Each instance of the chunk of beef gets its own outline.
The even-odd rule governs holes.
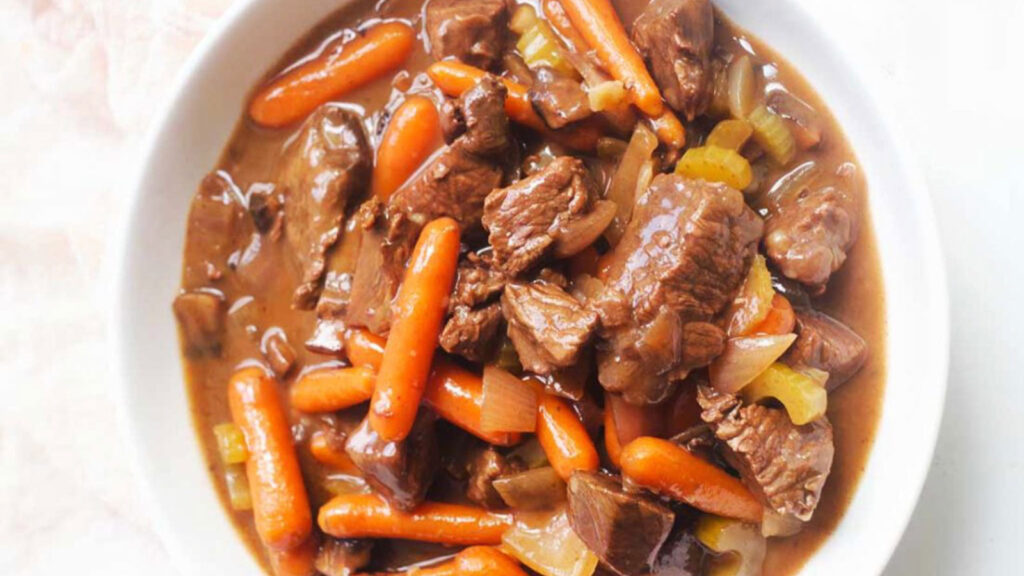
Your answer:
[[[426,7],[425,23],[432,56],[438,60],[453,57],[468,64],[485,69],[491,69],[500,58],[506,43],[509,8],[506,0],[430,0]]]
[[[634,575],[642,573],[654,560],[673,527],[674,515],[670,509],[638,493],[627,493],[619,481],[599,473],[576,471],[570,478],[568,484],[568,507],[570,522],[574,531],[580,538],[609,568],[621,575]]]
[[[823,313],[810,310],[796,312],[798,337],[784,359],[792,366],[814,368],[830,373],[826,385],[830,391],[852,378],[860,369],[868,358],[868,347],[865,341],[846,325]]]
[[[237,234],[243,214],[238,192],[229,176],[223,172],[213,172],[204,177],[191,203],[188,218],[185,252],[185,263],[199,262],[198,266],[190,263],[184,271],[183,287],[190,290],[203,287],[221,278],[229,257],[236,250]]]
[[[610,254],[604,291],[593,303],[601,316],[603,343],[598,346],[599,381],[607,390],[621,393],[626,400],[635,404],[659,402],[669,395],[675,381],[683,378],[689,370],[705,365],[721,351],[725,335],[710,322],[733,300],[749,270],[763,226],[759,217],[746,205],[741,193],[723,185],[687,179],[677,175],[659,175],[637,202],[621,241]]]
[[[483,224],[489,232],[489,239],[493,249],[494,266],[510,276],[516,276],[538,264],[549,253],[561,258],[570,256],[594,242],[609,224],[616,210],[608,201],[592,201],[593,185],[585,166],[579,159],[559,156],[538,172],[506,188],[496,190],[489,194],[484,205]]]
[[[489,302],[500,295],[507,281],[505,275],[494,268],[489,257],[470,252],[459,263],[451,300],[451,308],[454,309],[460,306],[475,307]]]
[[[502,309],[508,324],[507,334],[515,348],[522,366],[528,371],[538,374],[549,374],[560,368],[566,368],[576,363],[581,353],[590,340],[596,328],[598,319],[596,313],[584,308],[576,299],[559,287],[543,282],[534,282],[529,284],[513,283],[506,286],[502,299]]]
[[[571,123],[585,119],[592,114],[587,94],[578,80],[560,74],[548,66],[540,66],[533,73],[534,81],[529,91],[529,97],[534,109],[539,113],[549,127],[553,129],[560,129]]]
[[[372,542],[368,540],[343,540],[327,537],[320,545],[314,562],[314,566],[319,574],[326,576],[352,576],[368,565],[371,559]]]
[[[503,477],[521,472],[526,468],[519,460],[507,458],[492,447],[488,447],[478,451],[469,462],[467,466],[468,477],[466,495],[469,500],[488,509],[505,508],[506,504],[494,487],[493,482]]]
[[[506,88],[497,78],[488,75],[460,98],[461,115],[465,123],[465,132],[449,146],[441,151],[410,185],[404,187],[391,196],[388,206],[388,240],[392,242],[399,236],[416,236],[420,227],[437,217],[448,216],[457,220],[465,231],[473,231],[479,228],[485,197],[494,189],[500,186],[504,176],[503,165],[509,147],[508,122],[504,107]]]
[[[294,366],[296,361],[296,352],[290,344],[284,331],[279,328],[274,328],[265,332],[261,342],[261,351],[263,355],[276,375],[283,378]]]
[[[740,472],[742,480],[769,508],[784,516],[806,521],[810,519],[817,505],[832,464],[834,452],[832,427],[826,416],[803,426],[794,425],[785,411],[755,404],[745,405],[735,396],[718,392],[712,388],[701,386],[698,392],[698,401],[702,409],[702,419],[710,425],[716,436],[725,446],[725,458]]]
[[[817,292],[822,292],[831,275],[844,264],[848,251],[856,240],[859,216],[853,201],[846,193],[835,187],[828,186],[815,189],[806,188],[788,198],[783,198],[772,209],[766,223],[765,247],[768,256],[785,276],[801,282]]]
[[[403,442],[389,442],[382,440],[366,419],[346,441],[346,451],[353,462],[363,473],[370,486],[396,508],[406,511],[413,509],[422,502],[438,467],[439,459],[433,417],[421,410],[408,437]]]
[[[646,61],[668,104],[691,120],[704,112],[710,100],[712,80],[711,58],[714,42],[714,13],[710,0],[652,0],[633,24],[632,40]]]
[[[304,124],[297,138],[285,153],[278,167],[278,182],[285,194],[285,235],[296,256],[302,271],[301,281],[294,295],[294,304],[301,308],[311,308],[315,305],[326,266],[326,252],[338,241],[349,200],[362,192],[368,184],[373,157],[359,116],[354,111],[328,104],[317,109]]]
[[[343,336],[347,327],[345,321],[351,300],[354,273],[360,250],[363,229],[359,224],[360,217],[358,214],[346,224],[342,237],[328,255],[327,268],[324,278],[324,284],[316,306],[317,323],[313,334],[305,343],[306,347],[312,351],[324,354],[339,354],[343,349]]]
[[[224,328],[224,318],[225,304],[222,295],[211,291],[196,291],[179,294],[175,299],[172,307],[180,328],[186,354],[190,356],[220,355]]]
[[[480,308],[458,307],[450,317],[442,330],[439,340],[441,347],[449,353],[459,355],[473,362],[481,362],[492,352],[502,320],[501,306],[497,302]]]

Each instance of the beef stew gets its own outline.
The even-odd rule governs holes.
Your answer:
[[[224,506],[268,573],[282,576],[381,574],[702,575],[716,573],[777,576],[796,573],[842,518],[870,449],[884,388],[884,302],[863,174],[825,104],[791,65],[704,0],[387,0],[350,2],[300,40],[257,87],[220,161],[197,188],[188,220],[181,289],[173,303],[197,429]]]

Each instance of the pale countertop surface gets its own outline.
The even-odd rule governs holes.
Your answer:
[[[128,178],[136,169],[141,138],[185,58],[231,0],[0,0],[0,175],[0,478],[0,573],[6,576],[145,573],[152,576],[175,575],[141,499],[118,428],[105,322],[111,305],[112,242],[125,206]],[[812,11],[839,40],[850,58],[866,68],[866,79],[896,114],[930,185],[946,257],[952,308],[952,355],[949,394],[935,459],[922,500],[886,575],[1020,574],[1020,547],[1024,542],[1024,370],[1017,346],[1024,342],[1024,267],[1018,252],[1024,244],[1024,143],[1024,66],[1024,3],[1017,0],[863,0],[856,2],[805,0]]]

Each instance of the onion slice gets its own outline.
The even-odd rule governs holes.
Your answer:
[[[498,478],[493,483],[494,488],[509,507],[519,510],[529,510],[550,509],[565,501],[566,497],[566,486],[563,480],[551,466],[545,466]]]
[[[480,421],[481,428],[486,432],[518,432],[531,433],[535,431],[536,427],[538,399],[536,390],[531,386],[510,373],[496,366],[485,366],[483,373],[483,394]]]
[[[724,393],[735,394],[775,362],[792,344],[797,337],[794,333],[784,335],[764,335],[730,339],[727,343],[724,352],[709,366],[709,377],[711,385],[717,390]]]

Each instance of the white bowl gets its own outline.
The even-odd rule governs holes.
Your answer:
[[[237,1],[186,64],[172,98],[149,137],[124,235],[117,309],[113,318],[115,365],[119,367],[123,428],[157,528],[182,575],[259,574],[258,566],[231,525],[214,492],[192,423],[170,302],[178,290],[187,210],[198,181],[215,165],[243,108],[247,93],[288,47],[340,4],[339,0]],[[741,26],[753,32],[793,63],[819,92],[844,129],[866,173],[886,290],[888,336],[886,397],[873,451],[850,508],[835,532],[807,564],[801,574],[872,576],[882,571],[909,520],[927,473],[938,431],[946,385],[949,329],[945,274],[927,190],[868,90],[829,38],[793,0],[716,0],[716,4]]]

